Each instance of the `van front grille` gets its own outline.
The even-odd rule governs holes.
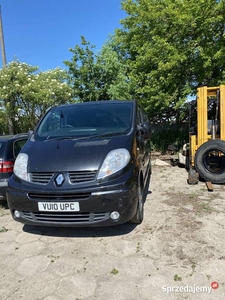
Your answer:
[[[78,171],[74,172],[69,172],[69,177],[72,184],[85,182],[94,180],[96,175],[96,171],[81,171],[77,172]]]
[[[68,172],[64,172],[66,176],[67,173],[71,184],[75,184],[80,183],[87,182],[95,180],[96,175],[97,171],[72,171]],[[30,178],[30,182],[37,184],[47,185],[51,180],[56,173],[52,172],[41,173],[37,172],[38,173],[29,173]]]
[[[54,174],[54,173],[50,172],[52,173],[31,173],[29,174],[30,178],[30,181],[34,183],[46,185],[49,183],[52,178]]]

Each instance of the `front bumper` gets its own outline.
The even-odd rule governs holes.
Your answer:
[[[96,186],[85,188],[55,193],[37,190],[29,191],[23,185],[23,190],[21,190],[21,185],[11,177],[8,190],[7,191],[7,199],[11,214],[14,220],[26,224],[42,226],[67,227],[78,227],[107,226],[125,223],[131,219],[135,213],[137,208],[137,183],[129,178],[126,182],[106,186]],[[57,201],[61,203],[79,202],[79,211],[39,211],[38,202],[43,202],[54,203]],[[120,216],[119,218],[115,220],[110,217],[111,212],[115,212],[119,212]],[[14,214],[16,210],[18,214]]]

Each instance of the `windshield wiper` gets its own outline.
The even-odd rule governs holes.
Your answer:
[[[71,137],[73,136],[67,137],[58,137],[52,138],[48,136],[44,141],[46,142],[53,141],[69,140],[76,140],[81,138],[78,137]]]
[[[79,137],[75,136],[63,137],[58,137],[52,138],[49,136],[45,139],[46,143],[48,141],[53,141],[70,140],[81,140],[86,139],[88,140],[94,138],[100,138],[113,136],[118,135],[126,134],[129,131],[127,130],[123,132],[108,132],[108,133],[92,135]]]
[[[90,135],[90,139],[92,137],[97,138],[108,137],[117,135],[121,135],[127,133],[126,131],[124,132],[110,132],[97,135],[91,136]]]

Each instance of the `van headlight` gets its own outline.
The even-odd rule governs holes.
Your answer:
[[[19,154],[16,159],[14,166],[14,170],[13,171],[16,176],[23,180],[28,181],[27,165],[28,163],[28,155],[24,153],[19,153]]]
[[[128,150],[121,148],[123,149],[116,149],[109,152],[106,157],[99,172],[97,179],[100,179],[111,175],[117,172],[122,169],[129,163],[130,159],[130,154]]]

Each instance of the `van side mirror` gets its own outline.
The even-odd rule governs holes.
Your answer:
[[[35,131],[29,130],[28,133],[28,139],[30,139],[34,132]]]
[[[137,126],[137,127],[139,134],[140,138],[146,140],[150,139],[151,133],[150,124],[146,122],[142,124]]]

